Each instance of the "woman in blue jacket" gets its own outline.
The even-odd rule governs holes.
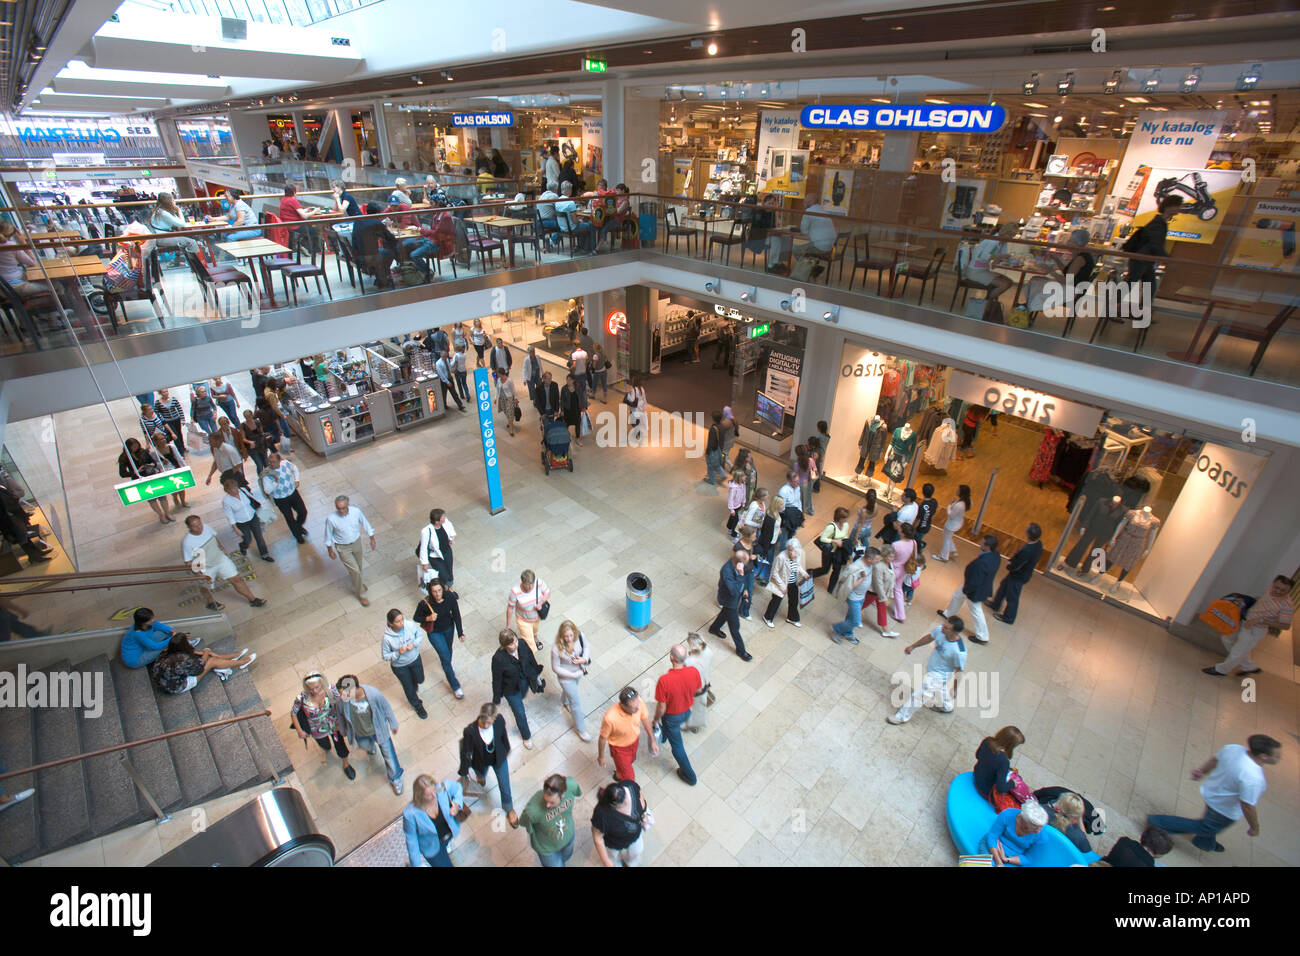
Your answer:
[[[155,620],[154,613],[151,609],[141,607],[134,612],[133,627],[123,635],[120,646],[119,656],[125,667],[138,668],[146,667],[162,654],[170,642],[173,634],[173,628]]]
[[[463,807],[464,797],[461,785],[455,781],[448,781],[441,784],[430,775],[422,774],[414,781],[411,804],[403,810],[403,826],[411,867],[453,867],[446,848],[459,833],[460,828],[455,816]]]

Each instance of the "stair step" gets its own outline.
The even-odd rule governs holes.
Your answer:
[[[134,762],[134,754],[128,750],[86,759],[84,763],[89,792],[93,798],[90,809],[92,832],[102,834],[145,820],[148,805],[138,797],[137,788],[125,768],[123,756]],[[76,670],[83,674],[83,682],[88,679],[100,685],[92,688],[98,697],[102,709],[98,716],[90,716],[82,709],[76,710],[83,749],[89,751],[114,746],[126,741],[108,657],[101,655],[78,664]]]
[[[218,770],[205,732],[194,732],[171,737],[168,741],[182,794],[182,806],[191,806],[224,793],[221,775]],[[190,693],[175,695],[152,691],[154,695],[165,731],[192,729],[201,722],[195,702]]]
[[[12,864],[37,855],[39,849],[36,819],[36,798],[34,797],[0,812],[0,857]],[[34,712],[26,707],[0,708],[0,765],[6,769],[20,769],[34,765]],[[34,774],[25,774],[21,776],[7,779],[0,783],[6,793],[13,794],[35,786]]]
[[[165,730],[151,681],[146,670],[125,667],[120,660],[115,659],[109,663],[119,713],[126,740],[139,740],[163,734]],[[157,741],[130,749],[130,759],[152,795],[165,812],[183,806],[183,795],[168,741]],[[145,801],[141,800],[142,810],[152,812]]]
[[[37,793],[32,801],[37,802],[39,844],[42,852],[46,853],[84,841],[91,836],[89,801],[84,760],[37,772]],[[76,755],[82,751],[79,732],[77,712],[71,708],[46,707],[37,708],[34,714],[35,760],[40,763]],[[72,667],[66,659],[43,671],[49,681],[67,673]]]
[[[272,775],[282,776],[292,772],[293,765],[269,717],[260,717],[240,724],[261,773],[261,779],[267,779]],[[249,671],[237,671],[222,685],[235,715],[264,710],[266,705],[257,689],[252,675],[258,665],[254,664]],[[241,649],[232,637],[217,641],[212,646],[218,653],[234,653]]]
[[[207,730],[208,743],[223,785],[225,792],[234,792],[256,783],[258,779],[258,769],[240,727],[234,724]],[[200,722],[206,723],[235,717],[235,713],[217,675],[211,673],[201,679],[190,695],[194,702]]]

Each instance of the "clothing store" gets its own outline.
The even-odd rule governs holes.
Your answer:
[[[983,534],[997,534],[1002,554],[1010,555],[1024,543],[1030,522],[1040,526],[1045,551],[1038,567],[1102,597],[1161,619],[1177,612],[1229,526],[1267,456],[1211,443],[1182,432],[1171,432],[1082,403],[954,368],[887,355],[848,340],[843,347],[830,424],[835,439],[827,456],[825,478],[864,494],[872,487],[888,512],[898,508],[904,488],[933,485],[938,508],[933,525],[954,527],[957,540],[973,541]],[[974,556],[969,547],[962,547],[960,560]]]

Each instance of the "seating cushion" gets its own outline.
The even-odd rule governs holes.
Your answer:
[[[950,785],[947,797],[946,814],[949,831],[959,855],[979,854],[979,843],[992,826],[997,815],[992,805],[976,791],[972,771],[957,776]],[[1095,853],[1082,854],[1057,828],[1049,826],[1044,829],[1044,837],[1035,848],[1027,865],[1037,867],[1058,867],[1088,864],[1101,858]]]

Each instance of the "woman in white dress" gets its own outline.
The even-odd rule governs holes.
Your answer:
[[[683,725],[683,729],[696,733],[707,725],[708,705],[707,707],[711,676],[711,669],[713,654],[712,649],[698,633],[690,633],[687,637],[688,656],[686,666],[694,667],[700,675],[701,683],[701,690],[697,695],[691,708],[689,720]]]
[[[953,536],[963,525],[967,514],[971,506],[970,489],[968,485],[963,484],[958,487],[956,498],[947,506],[947,518],[942,530],[942,545],[939,553],[932,556],[938,561],[947,562],[956,551]]]

